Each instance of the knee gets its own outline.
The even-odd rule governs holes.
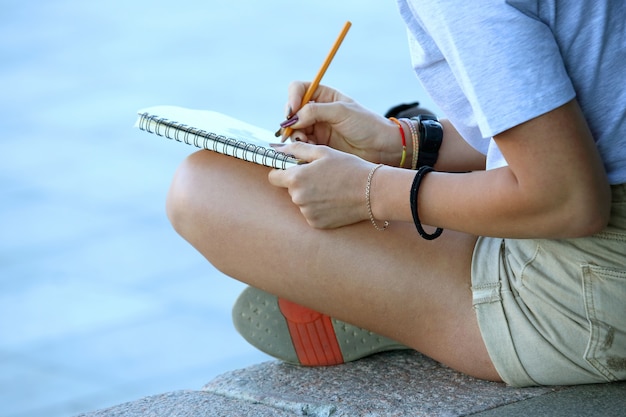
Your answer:
[[[196,171],[200,169],[197,154],[192,154],[183,161],[176,171],[169,188],[166,199],[166,214],[172,226],[179,234],[184,235],[187,228],[187,221],[191,218],[190,213],[194,206],[193,195],[193,190],[198,184],[194,184],[197,175]]]

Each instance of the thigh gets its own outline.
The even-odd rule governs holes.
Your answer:
[[[454,368],[478,377],[498,379],[484,346],[473,311],[470,278],[472,255],[476,237],[448,231],[435,241],[426,241],[420,238],[411,223],[393,222],[385,232],[378,232],[367,222],[331,230],[320,230],[309,227],[285,190],[271,186],[267,180],[267,168],[204,151],[191,155],[179,169],[174,179],[168,199],[168,214],[176,230],[209,260],[216,267],[229,276],[284,298],[399,341]]]

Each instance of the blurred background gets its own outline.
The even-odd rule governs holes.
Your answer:
[[[105,2],[0,0],[0,336],[0,417],[69,416],[168,391],[199,388],[220,373],[268,360],[237,335],[230,321],[230,308],[243,285],[218,273],[171,229],[164,214],[165,195],[176,165],[194,149],[132,129],[138,108],[166,104],[220,111],[274,131],[283,118],[287,84],[293,79],[312,80],[346,19],[354,24],[323,80],[380,113],[399,103],[417,100],[434,110],[411,71],[403,25],[394,0],[320,0],[313,2],[230,0],[199,0],[157,1],[109,0]]]

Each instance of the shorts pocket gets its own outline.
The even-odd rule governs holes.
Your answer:
[[[626,380],[626,271],[594,265],[583,265],[584,299],[587,317],[590,328],[590,336],[584,358],[602,375],[609,381]]]

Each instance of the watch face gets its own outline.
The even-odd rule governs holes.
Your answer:
[[[434,120],[424,120],[421,124],[423,127],[422,132],[423,130],[424,137],[423,144],[426,150],[433,152],[437,152],[441,144],[443,137],[443,130],[441,125],[438,121]]]
[[[419,128],[420,142],[420,147],[417,166],[434,166],[438,158],[438,154],[443,138],[443,130],[442,125],[438,122],[436,118],[432,119],[426,119],[420,120]]]

